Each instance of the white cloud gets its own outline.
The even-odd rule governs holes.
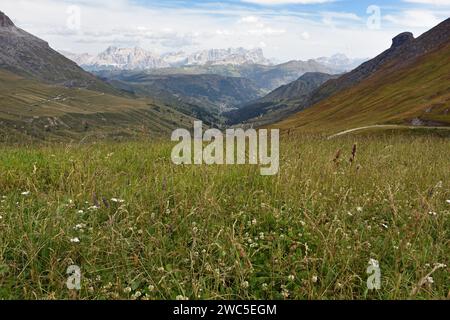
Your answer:
[[[336,0],[242,0],[242,2],[258,4],[263,5],[274,5],[293,4],[317,4],[333,2]]]
[[[450,6],[450,0],[403,0],[403,2],[414,3],[419,4],[423,4],[439,6]]]
[[[435,26],[441,22],[443,18],[437,13],[432,11],[426,10],[408,10],[396,15],[387,15],[382,17],[387,21],[399,26],[409,28],[431,28]]]
[[[351,57],[371,57],[388,48],[393,37],[404,30],[407,16],[400,14],[387,16],[381,30],[368,30],[366,26],[366,17],[349,12],[322,12],[309,13],[269,7],[254,8],[210,5],[205,5],[199,8],[167,8],[138,6],[133,0],[70,0],[2,0],[1,9],[7,14],[22,28],[49,42],[56,49],[76,52],[98,53],[110,45],[125,46],[140,46],[148,50],[161,53],[182,50],[189,52],[212,48],[241,47],[249,48],[264,47],[265,55],[283,61],[295,59],[307,59],[342,52]],[[81,8],[81,30],[75,31],[67,28],[67,7],[75,4]],[[413,31],[417,34],[426,31],[428,25],[441,17],[435,13],[421,16],[417,13],[412,15],[414,19],[425,19],[426,25]],[[258,1],[275,4],[282,1]]]

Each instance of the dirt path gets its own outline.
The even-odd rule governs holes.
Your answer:
[[[390,125],[371,125],[373,126],[368,126],[351,129],[344,131],[340,132],[329,137],[328,138],[328,139],[332,139],[341,136],[345,135],[349,133],[355,132],[368,129],[382,128],[383,129],[435,129],[446,130],[450,130],[450,127],[434,127],[414,126]]]

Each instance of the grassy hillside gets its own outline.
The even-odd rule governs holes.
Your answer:
[[[297,136],[281,142],[281,170],[279,176],[263,177],[256,166],[174,166],[170,160],[171,144],[145,142],[17,148],[0,146],[0,299],[58,299],[174,299],[178,297],[198,299],[445,299],[449,293],[449,269],[437,264],[449,264],[450,196],[450,140],[431,135],[382,135],[326,140]],[[379,261],[381,269],[381,291],[367,291],[367,269],[370,258]],[[81,267],[83,289],[78,292],[66,290],[67,268],[74,264]],[[355,141],[358,146],[353,166],[348,160]],[[422,282],[438,266],[431,275],[434,283]],[[342,151],[336,160],[337,150]]]
[[[66,138],[79,140],[85,137],[131,137],[135,135],[146,133],[153,136],[168,136],[174,128],[183,127],[191,127],[193,119],[166,106],[143,99],[129,99],[89,90],[46,85],[0,70],[0,141],[59,140]]]
[[[440,49],[420,57],[411,65],[401,68],[395,68],[395,61],[386,65],[374,75],[355,86],[317,104],[311,108],[297,114],[282,122],[278,126],[285,129],[300,130],[304,132],[336,132],[357,127],[378,124],[407,124],[440,125],[449,126],[450,120],[450,43]]]

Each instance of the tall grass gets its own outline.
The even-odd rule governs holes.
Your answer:
[[[164,142],[103,143],[80,146],[1,147],[0,155],[0,298],[53,299],[399,299],[440,299],[449,297],[449,268],[438,264],[449,264],[450,248],[450,140],[432,136],[379,136],[345,137],[329,141],[317,138],[289,137],[281,141],[281,168],[278,176],[263,177],[256,166],[175,166],[170,161],[171,143]],[[366,270],[370,259],[379,260],[382,276],[381,290],[368,291]],[[81,266],[82,291],[71,291],[66,288],[66,269],[73,264]]]

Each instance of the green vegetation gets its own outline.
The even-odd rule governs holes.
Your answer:
[[[175,110],[170,106],[150,99],[133,99],[84,89],[63,87],[43,84],[34,80],[26,79],[6,71],[0,71],[0,142],[60,141],[105,138],[128,138],[142,136],[143,132],[153,137],[167,135],[176,128],[192,127],[193,118]]]
[[[186,297],[190,299],[384,299],[443,299],[449,296],[450,270],[438,264],[450,264],[450,151],[450,140],[431,134],[411,135],[392,132],[386,133],[346,136],[330,140],[292,135],[281,141],[281,171],[277,177],[261,177],[257,166],[175,166],[170,161],[171,144],[167,142],[110,143],[37,147],[1,146],[0,154],[0,298],[55,299],[171,299]],[[371,292],[366,287],[366,271],[370,258],[379,261],[382,275],[382,290]],[[66,269],[73,264],[81,266],[83,288],[79,293],[66,288]],[[351,154],[355,141],[357,145],[355,158]]]

